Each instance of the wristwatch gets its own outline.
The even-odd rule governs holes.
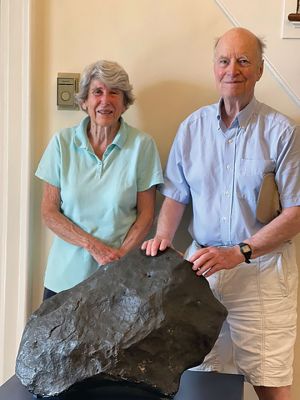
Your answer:
[[[240,248],[240,252],[243,254],[246,263],[250,263],[250,259],[252,254],[252,250],[249,244],[242,242],[238,244]]]

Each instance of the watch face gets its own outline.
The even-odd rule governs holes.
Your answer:
[[[251,249],[249,245],[246,244],[241,247],[243,252],[246,253],[252,252],[251,251]]]
[[[246,263],[250,263],[250,259],[252,255],[252,250],[250,246],[246,243],[240,242],[242,243],[239,243],[240,250],[244,257]]]

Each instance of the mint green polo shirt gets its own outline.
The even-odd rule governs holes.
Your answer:
[[[44,153],[36,171],[36,177],[59,188],[61,196],[61,212],[68,218],[85,231],[109,245],[115,247],[120,247],[129,229],[136,219],[136,211],[137,192],[144,191],[163,182],[163,178],[159,156],[154,140],[148,135],[130,126],[121,118],[121,126],[112,144],[108,146],[101,161],[95,154],[88,140],[86,133],[89,117],[85,117],[77,126],[65,129],[54,135]],[[68,289],[81,282],[97,270],[100,266],[85,249],[68,243],[55,235],[47,263],[44,286],[56,292]]]

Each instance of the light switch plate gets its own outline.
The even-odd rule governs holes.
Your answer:
[[[79,85],[80,74],[76,73],[58,73],[57,80],[57,106],[58,110],[78,110],[79,108],[75,100],[75,95],[78,91]]]

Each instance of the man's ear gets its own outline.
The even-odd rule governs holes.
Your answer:
[[[263,74],[264,68],[264,60],[262,60],[260,65],[259,68],[257,81],[259,81]]]

